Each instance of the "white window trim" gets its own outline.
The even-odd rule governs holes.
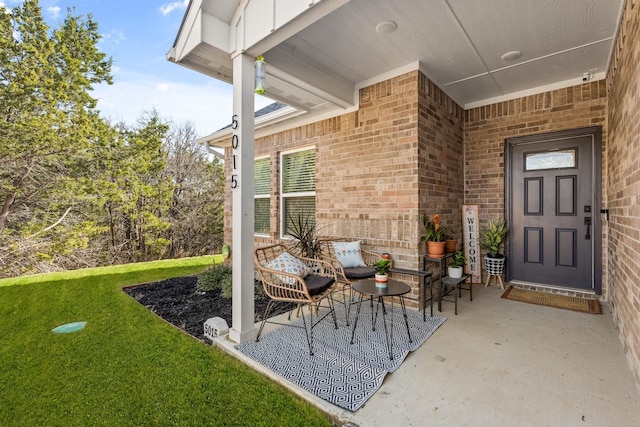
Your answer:
[[[284,163],[283,159],[285,155],[303,151],[316,150],[316,167],[317,165],[317,151],[315,145],[308,145],[310,146],[299,147],[295,149],[280,152],[279,159],[279,202],[278,216],[279,218],[279,235],[282,240],[293,240],[291,236],[284,233],[285,229],[284,224],[285,224],[284,211],[284,199],[286,198],[284,194],[283,187],[284,174],[282,168]],[[287,197],[306,197],[315,196],[317,192],[313,191],[314,192],[308,192],[288,193]]]

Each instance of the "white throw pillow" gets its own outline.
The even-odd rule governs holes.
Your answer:
[[[265,265],[267,268],[296,275],[302,278],[304,278],[313,271],[312,269],[302,262],[287,252],[284,252],[280,255]],[[295,284],[296,280],[290,277],[284,276],[277,277],[287,284]]]
[[[355,241],[353,242],[330,242],[332,243],[337,260],[342,264],[344,268],[367,267],[362,257],[360,245],[360,241]]]

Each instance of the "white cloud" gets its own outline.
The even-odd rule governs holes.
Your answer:
[[[167,82],[165,82],[157,85],[156,88],[159,92],[167,92],[171,90],[172,86],[172,84]]]
[[[188,6],[189,0],[183,0],[181,1],[176,1],[162,5],[159,10],[163,15],[164,16],[168,15],[170,13],[175,10],[186,10],[187,6]]]
[[[117,45],[118,45],[122,42],[127,40],[127,38],[124,33],[120,30],[116,29],[112,29],[109,33],[102,34],[101,37],[102,37],[101,42],[108,41],[109,41]]]
[[[59,17],[61,8],[58,6],[51,6],[46,9],[49,14],[52,18],[56,19]]]

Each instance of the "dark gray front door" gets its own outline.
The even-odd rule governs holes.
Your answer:
[[[507,275],[508,280],[560,286],[600,292],[600,244],[601,240],[600,201],[600,128],[590,128],[581,130],[561,132],[506,140],[507,174],[507,215],[510,226]]]

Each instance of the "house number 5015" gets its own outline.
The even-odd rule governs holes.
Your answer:
[[[233,149],[232,159],[233,163],[232,164],[231,187],[233,190],[239,186],[238,177],[236,173],[232,173],[237,170],[236,158],[237,159],[236,151],[239,147],[239,137],[234,133],[232,137],[232,151]],[[231,128],[235,130],[238,128],[239,123],[237,119],[237,115],[235,113],[232,118]]]

